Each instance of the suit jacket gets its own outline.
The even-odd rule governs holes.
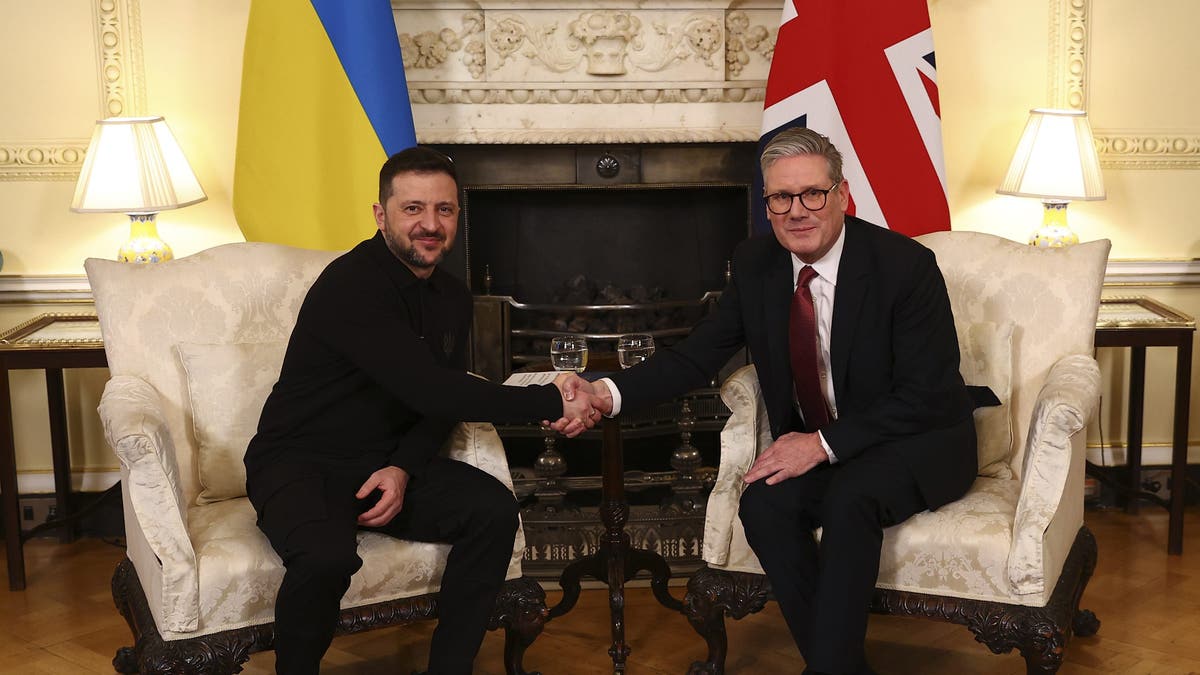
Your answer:
[[[889,445],[898,448],[916,478],[922,494],[933,509],[958,497],[968,488],[977,470],[973,430],[959,448],[918,442],[924,432],[971,423],[973,407],[960,375],[958,343],[946,287],[932,252],[909,238],[847,215],[832,318],[830,357],[838,417],[821,430],[839,462],[850,462],[861,453]],[[671,349],[661,350],[644,364],[613,376],[626,408],[638,408],[705,385],[740,347],[747,346],[756,366],[774,438],[803,427],[795,411],[788,348],[789,308],[794,286],[790,253],[770,234],[745,241],[734,252],[732,277],[715,311],[697,325],[689,337]]]

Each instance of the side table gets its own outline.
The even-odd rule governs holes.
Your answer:
[[[1168,554],[1182,554],[1183,529],[1188,443],[1188,423],[1193,339],[1196,328],[1194,318],[1142,295],[1102,298],[1094,341],[1096,347],[1128,347],[1131,352],[1127,439],[1127,479],[1120,491],[1128,495],[1127,510],[1135,513],[1138,499],[1146,499],[1169,509]],[[1176,354],[1173,435],[1169,502],[1141,489],[1142,438],[1144,405],[1146,346],[1175,347]],[[1103,477],[1094,467],[1089,466],[1089,474]]]
[[[12,591],[23,590],[26,585],[20,519],[9,371],[20,369],[43,369],[46,375],[56,506],[58,514],[67,514],[71,483],[70,462],[63,377],[63,368],[107,367],[107,363],[97,317],[92,314],[47,313],[0,333],[0,506],[2,511],[9,586]],[[68,541],[72,535],[68,528],[62,536]]]

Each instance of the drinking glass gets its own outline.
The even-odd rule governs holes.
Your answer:
[[[550,353],[552,365],[556,371],[573,371],[581,374],[586,368],[588,361],[588,348],[586,339],[580,336],[568,335],[552,337]]]
[[[643,362],[653,354],[655,349],[653,337],[646,334],[628,334],[619,336],[617,346],[619,364],[622,369],[626,369]]]

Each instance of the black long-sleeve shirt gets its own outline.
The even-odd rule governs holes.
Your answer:
[[[249,484],[274,481],[259,472],[282,461],[354,469],[377,469],[390,463],[418,476],[432,455],[437,452],[457,421],[527,422],[560,417],[561,397],[554,386],[510,387],[484,381],[467,373],[472,303],[470,292],[460,281],[437,267],[427,281],[418,278],[390,252],[380,233],[333,261],[317,278],[303,302],[285,354],[280,377],[266,401],[257,430],[244,456]]]

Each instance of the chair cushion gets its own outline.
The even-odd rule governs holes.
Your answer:
[[[1011,421],[1012,367],[1012,349],[1013,321],[999,323],[989,322],[974,323],[958,329],[960,345],[960,371],[967,385],[981,385],[989,387],[1000,401],[1001,405],[977,408],[974,414],[977,435],[978,475],[999,478],[1012,478],[1010,462],[1013,449],[1013,427]]]
[[[1013,520],[1019,495],[1020,481],[979,477],[965,496],[934,511],[920,512],[901,524],[885,530],[877,587],[944,596],[1023,603],[1011,590],[1007,566],[1012,537]]]
[[[257,343],[203,344],[180,343],[177,348],[186,375],[194,433],[197,445],[197,466],[201,488],[196,500],[199,505],[246,496],[246,477],[243,459],[249,442],[255,433],[264,403],[278,378],[287,343],[283,340]]]
[[[255,523],[256,514],[245,497],[190,508],[189,527],[198,561],[200,597],[199,630],[193,633],[164,635],[168,640],[177,637],[194,637],[215,631],[268,623],[274,620],[274,603],[284,572],[281,561]],[[345,608],[438,592],[449,545],[407,541],[372,532],[359,532],[358,553],[365,563],[351,579],[351,586],[341,600],[341,607]]]

